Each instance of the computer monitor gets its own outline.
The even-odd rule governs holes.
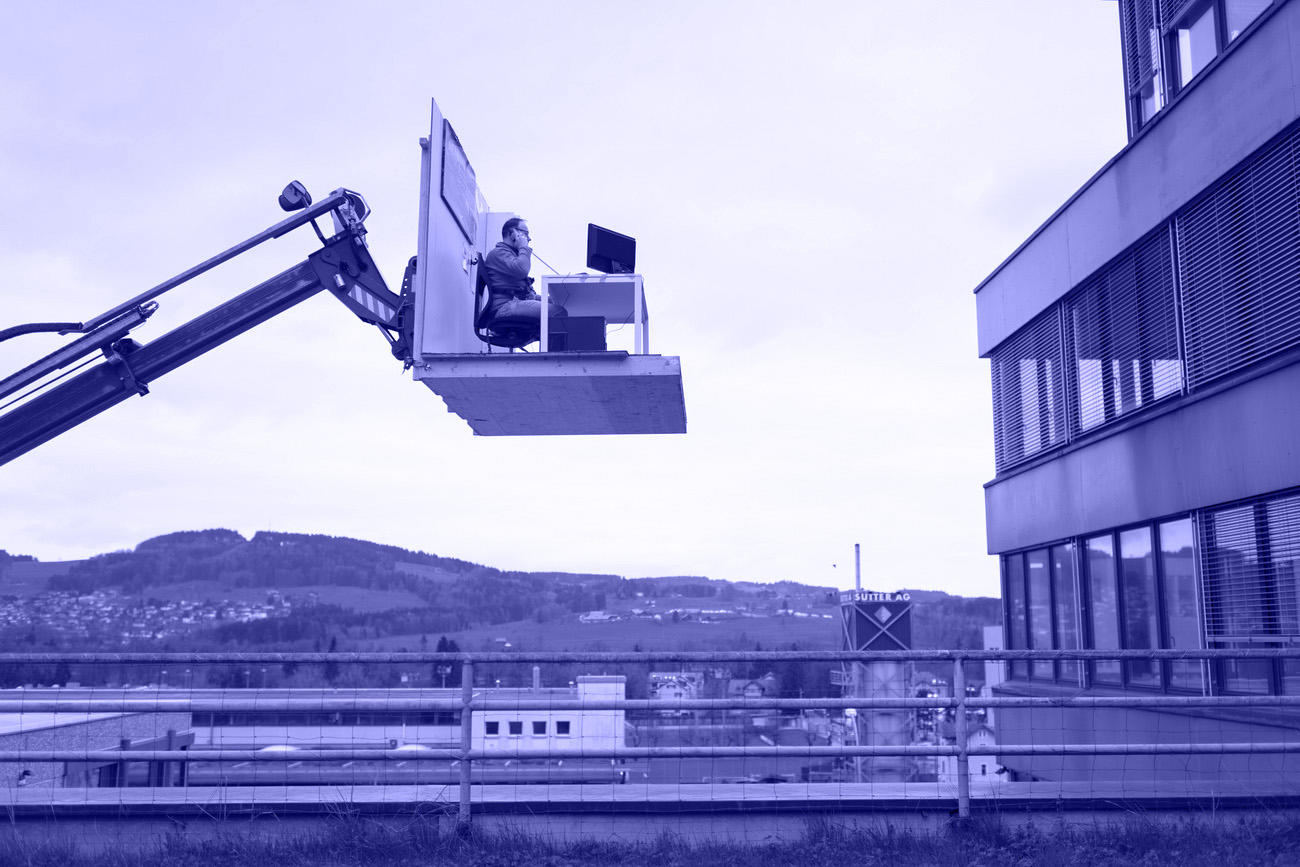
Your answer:
[[[588,242],[587,267],[607,273],[634,273],[635,267],[636,239],[592,224],[588,225]]]

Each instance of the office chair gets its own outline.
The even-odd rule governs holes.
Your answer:
[[[510,318],[492,317],[489,305],[490,295],[483,273],[483,257],[479,255],[476,262],[475,303],[474,329],[477,337],[490,347],[497,346],[513,350],[540,339],[540,329],[537,319],[532,317]]]

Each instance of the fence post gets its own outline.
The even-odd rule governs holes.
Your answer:
[[[460,762],[457,828],[462,832],[468,831],[471,817],[471,761],[469,756],[473,742],[472,733],[473,663],[467,660],[462,663],[461,694],[462,703],[461,712],[461,744],[462,756]]]
[[[958,818],[968,818],[970,813],[969,770],[968,741],[969,737],[966,700],[966,686],[963,659],[959,654],[954,660],[954,667],[952,683],[956,704],[955,735],[958,749],[957,758]]]

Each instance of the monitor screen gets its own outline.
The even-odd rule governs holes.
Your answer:
[[[636,239],[592,224],[588,225],[588,242],[587,267],[607,273],[634,273],[635,267]]]

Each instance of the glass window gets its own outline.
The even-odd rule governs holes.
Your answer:
[[[1092,634],[1092,647],[1099,650],[1119,648],[1118,613],[1116,595],[1116,575],[1112,537],[1108,534],[1087,540],[1086,545],[1087,555],[1090,623]],[[1100,683],[1118,684],[1120,671],[1118,660],[1096,660],[1093,664],[1093,677]]]
[[[1217,53],[1216,19],[1213,2],[1205,5],[1185,18],[1175,31],[1175,38],[1177,43],[1180,86],[1184,86],[1214,58]]]
[[[512,736],[522,736],[522,721],[508,721],[508,733]]]
[[[1027,634],[1027,618],[1024,579],[1023,556],[1017,553],[1004,558],[1008,623],[1007,634],[1007,650],[1022,650],[1028,647]],[[1028,676],[1028,664],[1024,661],[1013,661],[1010,666],[1012,678]]]
[[[1268,659],[1227,659],[1222,661],[1223,665],[1224,687],[1225,693],[1267,694],[1271,692],[1272,667]],[[1259,649],[1261,645],[1242,644],[1238,645],[1241,649]]]
[[[547,723],[544,721],[533,721],[532,726],[532,731],[533,735],[542,736],[546,735]]]
[[[485,721],[485,736],[499,736],[499,721]]]
[[[1086,280],[1066,303],[1066,319],[1076,376],[1071,419],[1076,431],[1087,431],[1121,416],[1145,408],[1161,398],[1179,393],[1182,386],[1182,365],[1178,346],[1170,237],[1167,225],[1162,227]]]
[[[1207,518],[1205,570],[1205,604],[1207,631],[1215,648],[1262,647],[1259,643],[1242,640],[1251,637],[1276,635],[1275,589],[1267,563],[1261,558],[1259,533],[1264,525],[1263,505],[1248,505],[1215,512]],[[1224,691],[1231,693],[1268,694],[1272,688],[1272,667],[1270,660],[1222,660],[1220,671]]]
[[[1164,592],[1164,610],[1167,635],[1167,646],[1173,649],[1197,649],[1201,647],[1200,620],[1195,577],[1192,522],[1189,517],[1161,524],[1159,528]],[[1170,687],[1199,691],[1202,687],[1201,676],[1202,665],[1200,660],[1171,661],[1169,669]]]
[[[1076,649],[1080,648],[1077,624],[1078,605],[1074,574],[1073,545],[1067,544],[1052,547],[1052,580],[1054,604],[1054,623],[1058,649]],[[1061,679],[1078,681],[1078,660],[1067,660],[1058,663],[1058,674]]]
[[[1040,549],[1027,553],[1027,583],[1030,648],[1036,650],[1053,650],[1052,629],[1052,610],[1050,590],[1050,573],[1047,549]],[[1032,676],[1051,680],[1055,672],[1052,660],[1035,660],[1032,664]]]
[[[1210,637],[1227,640],[1270,634],[1265,611],[1271,602],[1265,566],[1259,560],[1255,509],[1252,505],[1215,512],[1210,518],[1206,562],[1206,608],[1207,629]]]
[[[570,733],[570,722],[565,720],[556,721],[556,736],[568,736]]]
[[[1293,639],[1300,637],[1300,586],[1296,585],[1300,573],[1300,496],[1289,496],[1272,500],[1266,506],[1268,537],[1268,555],[1271,562],[1272,604],[1278,632]]]
[[[1229,42],[1233,40],[1271,4],[1272,0],[1225,0],[1225,13],[1227,36]]]
[[[1140,527],[1120,532],[1120,554],[1125,648],[1130,649],[1146,649],[1160,647],[1155,568],[1150,527]],[[1129,660],[1127,664],[1127,682],[1139,686],[1156,686],[1160,684],[1159,667],[1154,660]]]
[[[1147,122],[1164,106],[1164,93],[1162,82],[1160,40],[1159,31],[1151,26],[1141,37],[1146,41],[1145,61],[1150,64],[1151,73],[1138,92],[1139,113],[1142,125]]]

